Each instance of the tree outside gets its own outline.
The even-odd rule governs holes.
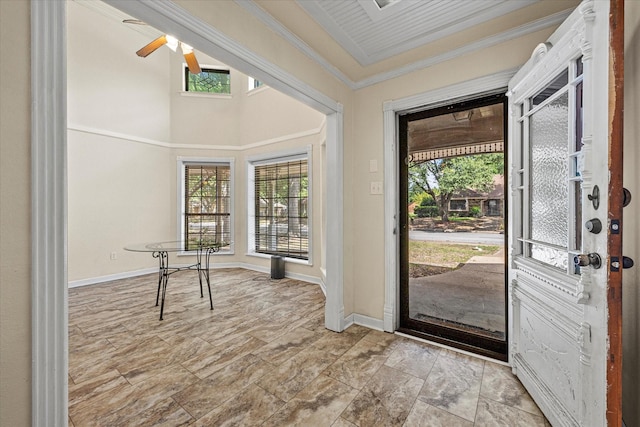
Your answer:
[[[503,153],[471,155],[431,160],[409,167],[409,186],[410,196],[414,197],[422,193],[426,193],[431,196],[437,207],[438,213],[443,222],[449,222],[449,208],[452,197],[456,194],[468,189],[482,192],[490,190],[495,175],[502,175],[504,170],[504,158]]]

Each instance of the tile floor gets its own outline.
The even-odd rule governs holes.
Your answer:
[[[154,306],[156,274],[69,290],[69,426],[191,425],[198,426],[450,426],[549,426],[548,422],[507,367],[394,335],[353,325],[340,335],[323,328],[324,298],[319,286],[290,279],[270,280],[267,274],[238,269],[212,270],[214,310],[209,309],[208,298],[200,299],[196,272],[182,272],[170,278],[163,322],[158,320],[159,308]]]

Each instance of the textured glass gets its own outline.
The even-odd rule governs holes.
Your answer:
[[[568,84],[568,70],[565,69],[558,77],[536,95],[532,99],[532,107],[538,106]]]
[[[568,95],[564,94],[531,116],[531,138],[530,142],[531,156],[531,207],[530,223],[531,239],[563,247],[567,247],[568,239],[567,221],[568,217],[568,187],[567,183],[568,173]]]
[[[550,265],[558,268],[566,272],[568,265],[568,253],[564,251],[560,251],[555,249],[534,244],[531,244],[530,246],[532,258]]]

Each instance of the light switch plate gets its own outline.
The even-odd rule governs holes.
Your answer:
[[[383,183],[381,182],[372,182],[374,181],[370,182],[370,194],[375,195],[379,195],[383,194]]]

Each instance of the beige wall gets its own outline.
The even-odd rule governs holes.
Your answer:
[[[25,1],[0,1],[0,250],[0,426],[29,426],[31,417],[31,352],[30,273],[30,80],[30,26],[29,3]]]
[[[625,122],[624,139],[624,186],[632,192],[632,202],[623,211],[623,254],[634,259],[636,267],[623,271],[623,417],[627,427],[640,426],[640,269],[640,188],[640,174],[637,169],[640,164],[640,122],[638,118],[640,114],[640,1],[625,1],[625,89],[624,118]]]
[[[344,172],[351,174],[353,203],[357,208],[350,220],[354,236],[359,236],[351,267],[355,279],[353,283],[354,301],[354,312],[381,319],[384,305],[384,279],[385,275],[384,254],[384,200],[381,195],[369,195],[369,181],[383,181],[383,102],[401,98],[516,67],[527,60],[535,46],[550,35],[551,29],[517,39],[398,78],[360,90],[355,94],[354,107],[354,138],[353,155],[350,160],[352,167]],[[377,160],[379,167],[379,173],[369,173],[369,160]]]
[[[85,279],[94,279],[117,274],[157,267],[157,261],[147,254],[127,252],[122,249],[125,245],[140,242],[175,240],[175,226],[172,220],[174,209],[168,204],[176,198],[168,198],[169,187],[175,177],[166,172],[174,170],[175,158],[171,158],[170,149],[101,135],[91,134],[68,130],[68,280],[72,282]],[[113,252],[116,257],[115,261],[110,258]]]
[[[170,92],[171,124],[171,142],[178,144],[217,145],[237,146],[242,145],[239,136],[240,128],[235,125],[235,119],[239,113],[244,92],[242,90],[247,84],[243,81],[247,78],[235,70],[230,70],[231,89],[234,97],[223,97],[214,98],[199,96],[188,96],[184,95],[182,65],[185,61],[180,54],[171,54],[170,59],[170,66],[166,69],[170,74],[170,85],[166,89]],[[224,64],[199,52],[195,52],[201,66],[218,66],[222,68],[229,68]]]
[[[160,49],[143,59],[133,54],[150,41],[149,37],[131,29],[126,25],[112,18],[105,17],[92,8],[71,1],[67,3],[67,79],[68,93],[74,97],[68,101],[68,122],[70,126],[79,125],[86,127],[161,141],[168,141],[170,134],[169,59],[169,49]]]
[[[71,285],[99,281],[152,268],[158,263],[147,254],[124,251],[123,246],[131,243],[162,240],[175,240],[178,235],[177,157],[220,158],[235,158],[234,195],[234,230],[235,256],[215,256],[214,263],[240,262],[268,268],[270,259],[247,256],[247,235],[246,158],[251,155],[282,151],[297,147],[313,146],[313,179],[318,191],[312,191],[313,217],[320,219],[322,170],[320,151],[324,115],[277,91],[266,87],[249,93],[246,75],[230,68],[231,95],[184,94],[183,89],[182,55],[161,47],[146,58],[138,58],[134,52],[154,37],[136,32],[118,20],[75,2],[68,2],[68,135],[68,277]],[[286,263],[289,272],[320,279],[320,220],[312,230],[313,266]],[[195,52],[201,65],[228,68],[225,64],[200,52]],[[188,257],[172,258],[173,263],[189,263]]]

